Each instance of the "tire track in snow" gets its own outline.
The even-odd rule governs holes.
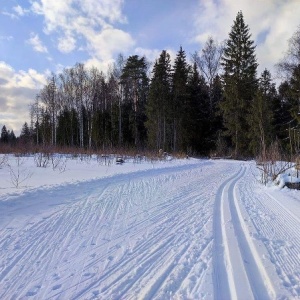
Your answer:
[[[214,288],[214,295],[215,299],[254,299],[265,299],[272,298],[276,295],[273,286],[252,242],[238,203],[236,188],[238,182],[245,174],[246,171],[242,166],[239,171],[233,176],[224,182],[220,187],[217,194],[214,211],[214,227],[213,225],[214,237],[213,276]]]

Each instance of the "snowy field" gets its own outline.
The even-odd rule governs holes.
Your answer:
[[[116,165],[114,161],[69,157],[50,162],[46,168],[36,166],[38,161],[32,157],[18,158],[10,156],[0,169],[0,299],[221,299],[300,299],[300,192],[276,187],[264,187],[258,183],[255,163],[224,160],[201,160],[191,159],[157,162],[141,160],[126,160],[123,165]]]

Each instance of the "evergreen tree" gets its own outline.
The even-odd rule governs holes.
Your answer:
[[[170,149],[170,138],[169,127],[170,119],[168,110],[170,101],[171,93],[171,71],[170,56],[164,49],[159,58],[155,63],[152,71],[153,75],[152,79],[150,84],[146,110],[147,114],[147,119],[146,125],[147,129],[148,143],[150,147],[157,150],[162,149],[169,151]]]
[[[273,124],[275,132],[275,138],[280,140],[283,147],[287,150],[288,133],[288,129],[292,121],[292,118],[290,113],[291,107],[290,85],[286,80],[279,85],[278,90],[278,96],[275,100],[273,104],[273,108],[274,118]]]
[[[295,154],[299,154],[300,150],[300,64],[296,67],[294,67],[289,83],[289,104],[290,108],[289,109],[291,121],[290,120],[288,128],[289,136],[289,146],[291,155]]]
[[[172,151],[186,151],[187,141],[187,130],[184,126],[187,118],[189,118],[187,114],[185,114],[188,109],[188,98],[187,85],[190,68],[186,60],[186,55],[184,51],[181,46],[177,54],[174,64],[174,71],[172,81],[172,98],[171,103],[172,127]]]
[[[147,64],[145,57],[139,58],[138,54],[128,58],[122,71],[121,82],[123,89],[124,125],[124,138],[127,137],[127,142],[132,143],[137,147],[142,147],[146,139],[146,134],[145,123],[146,119],[145,108],[148,90]]]
[[[20,140],[25,144],[27,144],[31,142],[31,132],[27,122],[25,122],[22,127],[20,135]]]
[[[249,27],[245,24],[242,12],[239,11],[229,34],[229,38],[226,43],[222,59],[222,64],[224,71],[223,77],[224,89],[224,100],[221,105],[221,109],[223,114],[224,125],[227,130],[227,133],[230,137],[234,146],[234,156],[245,155],[249,154],[249,140],[246,133],[249,129],[249,125],[247,121],[250,107],[257,87],[257,83],[256,74],[257,66],[254,43],[251,39],[251,35],[249,32]]]
[[[290,84],[291,102],[291,114],[293,118],[296,122],[296,126],[300,126],[300,63],[298,66],[294,68],[291,79],[290,80]]]
[[[221,78],[219,75],[216,75],[214,79],[210,88],[210,102],[212,106],[212,111],[209,117],[210,119],[210,135],[212,146],[212,148],[215,148],[216,142],[224,128],[223,127],[223,120],[222,115],[220,112],[220,104],[222,103],[223,97],[223,88]]]
[[[201,154],[207,154],[209,150],[209,145],[208,141],[209,133],[209,122],[210,124],[209,115],[210,102],[209,99],[209,89],[205,82],[204,78],[198,72],[196,64],[194,63],[193,67],[188,79],[187,89],[188,93],[187,104],[186,108],[184,121],[183,125],[185,129],[187,148],[189,149],[188,154],[200,153]]]
[[[51,128],[52,130],[51,121],[51,117],[47,110],[42,108],[41,111],[41,122],[39,128],[40,135],[41,139],[41,143],[44,145],[47,145],[51,144]],[[21,136],[20,137],[21,139]]]
[[[0,139],[2,143],[8,143],[9,139],[9,135],[7,129],[5,125],[3,125],[1,132],[1,137]]]
[[[9,131],[8,132],[8,140],[10,144],[15,144],[15,143],[17,139],[13,130]]]

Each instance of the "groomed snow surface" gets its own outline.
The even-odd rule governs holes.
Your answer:
[[[300,191],[266,187],[257,182],[258,172],[254,162],[188,159],[151,162],[143,159],[136,160],[128,159],[121,165],[94,158],[84,159],[69,157],[59,161],[60,167],[48,164],[47,168],[37,168],[33,157],[18,158],[8,155],[8,161],[0,169],[0,299],[212,299],[300,299]],[[19,175],[17,189],[14,175]]]

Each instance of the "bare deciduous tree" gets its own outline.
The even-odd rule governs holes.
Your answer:
[[[25,158],[22,157],[18,155],[15,159],[15,164],[10,164],[12,163],[7,164],[9,168],[10,172],[11,182],[15,188],[19,188],[21,184],[27,180],[32,176],[32,172],[31,172],[26,168],[25,163]]]
[[[288,49],[285,54],[282,60],[276,65],[277,71],[279,77],[287,78],[289,79],[292,75],[293,72],[298,65],[299,67],[300,61],[300,25],[299,25],[296,31],[290,39],[289,38],[288,45]]]
[[[256,159],[256,163],[257,167],[260,171],[261,175],[261,181],[265,186],[269,182],[274,181],[279,175],[284,173],[288,170],[292,168],[294,165],[283,153],[280,148],[279,144],[277,141],[273,143],[268,148],[264,145],[262,145],[262,151],[258,158]]]
[[[213,82],[213,80],[216,76],[218,73],[220,69],[220,63],[223,52],[223,45],[216,42],[215,41],[212,37],[209,37],[202,50],[200,54],[196,52],[193,56],[193,58],[201,72],[205,78],[209,86],[211,86]]]

